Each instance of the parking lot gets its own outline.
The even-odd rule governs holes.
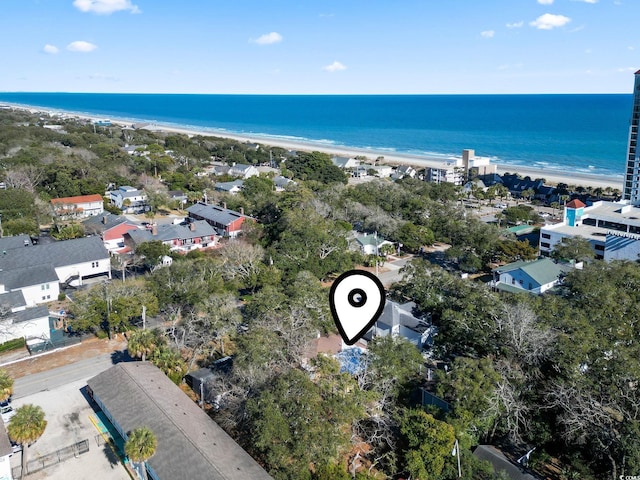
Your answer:
[[[130,476],[110,447],[100,436],[90,417],[95,412],[82,392],[86,384],[86,378],[54,389],[41,392],[16,399],[12,403],[14,408],[27,404],[39,405],[44,411],[47,424],[44,434],[28,450],[28,461],[38,459],[83,440],[88,440],[89,452],[66,459],[55,465],[28,476],[35,479],[74,480],[85,480],[89,477],[93,480],[130,480]],[[21,453],[16,453],[11,458],[12,469],[21,465]]]

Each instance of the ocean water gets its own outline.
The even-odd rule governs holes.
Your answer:
[[[625,167],[626,146],[632,103],[632,94],[484,95],[254,95],[7,93],[0,93],[0,102],[33,106],[112,118],[210,130],[212,135],[219,133],[249,134],[256,137],[289,139],[323,145],[353,147],[385,152],[440,157],[459,156],[464,148],[474,149],[477,155],[491,158],[500,164],[621,177]]]

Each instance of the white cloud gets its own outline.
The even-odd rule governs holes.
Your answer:
[[[493,38],[495,34],[495,31],[493,30],[489,30],[485,31],[482,31],[480,35],[484,38]]]
[[[524,24],[523,20],[518,22],[512,23],[507,23],[506,26],[507,28],[512,29],[517,28],[521,28]]]
[[[332,64],[324,66],[323,69],[324,70],[329,72],[333,72],[346,70],[347,67],[340,62],[335,60]]]
[[[43,48],[42,52],[49,54],[57,54],[59,51],[58,47],[54,46],[55,45],[46,44]]]
[[[96,45],[89,42],[83,41],[75,41],[68,44],[66,48],[70,51],[87,53],[93,51],[98,47]]]
[[[530,22],[530,26],[532,26],[538,29],[547,30],[564,26],[572,20],[570,18],[562,15],[558,15],[552,14],[547,13],[538,17],[535,21]]]
[[[542,5],[549,5],[553,4],[554,0],[537,0],[538,3]]]
[[[571,1],[576,1],[591,4],[595,4],[599,1],[597,0],[573,0]]]
[[[115,12],[128,10],[132,13],[141,13],[141,10],[135,5],[131,3],[131,0],[74,0],[73,4],[76,8],[85,13],[89,12],[101,15],[108,15]]]
[[[282,35],[276,32],[271,32],[260,36],[258,39],[254,40],[254,43],[261,45],[268,45],[278,43],[282,41],[283,39]]]

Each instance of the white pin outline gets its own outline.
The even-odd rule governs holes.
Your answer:
[[[373,326],[383,312],[386,301],[386,293],[384,287],[378,278],[370,272],[363,270],[350,270],[340,275],[332,284],[329,295],[330,308],[334,321],[343,340],[348,345],[353,345]],[[350,340],[343,327],[335,307],[335,292],[339,284],[345,279],[355,275],[365,276],[374,282],[380,293],[380,303],[375,313],[366,325],[354,336]],[[367,297],[366,292],[360,289],[353,289],[349,294],[350,297],[353,294],[364,294],[364,303],[366,303]],[[354,305],[349,297],[348,301],[353,307],[358,307],[358,305]]]

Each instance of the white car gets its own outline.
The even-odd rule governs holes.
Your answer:
[[[508,208],[508,205],[503,203],[499,203],[494,206],[497,208],[504,209]]]
[[[0,414],[5,425],[9,423],[10,419],[14,416],[16,412],[14,410],[11,406],[12,405],[6,405],[0,406]]]

